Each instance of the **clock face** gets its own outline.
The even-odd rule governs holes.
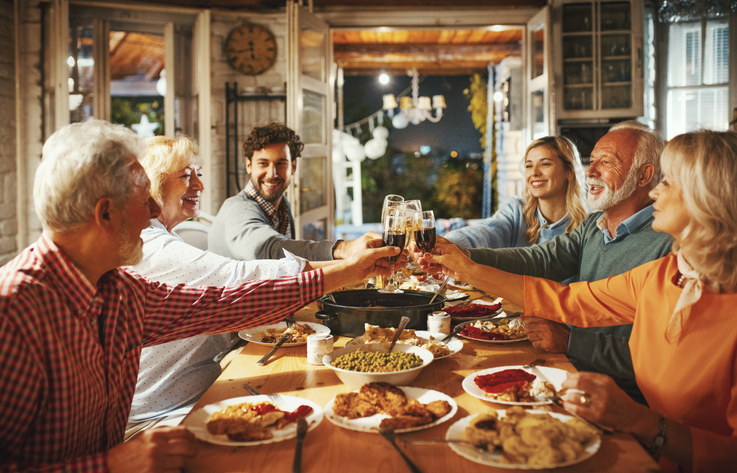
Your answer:
[[[230,33],[226,41],[224,49],[229,64],[235,69],[247,75],[258,75],[270,68],[276,62],[277,47],[274,35],[266,28],[258,25],[248,24],[234,28]]]

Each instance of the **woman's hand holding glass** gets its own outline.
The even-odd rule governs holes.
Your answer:
[[[465,250],[461,249],[447,240],[441,237],[436,237],[436,242],[431,254],[424,252],[414,243],[412,249],[414,255],[422,270],[430,274],[443,274],[453,278],[458,281],[464,281],[470,284],[474,284],[468,279],[474,274],[472,267],[476,265],[468,256]]]
[[[436,231],[435,220],[433,211],[421,211],[413,213],[411,219],[412,223],[411,228],[415,245],[422,251],[426,253],[432,252],[436,242]]]

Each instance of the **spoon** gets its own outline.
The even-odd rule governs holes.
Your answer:
[[[402,332],[410,320],[409,317],[403,316],[400,321],[399,325],[395,332],[394,336],[388,350],[390,353],[398,340]]]

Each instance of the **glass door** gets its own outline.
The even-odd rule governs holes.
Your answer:
[[[330,72],[332,48],[328,25],[305,8],[289,0],[287,4],[288,25],[287,124],[299,134],[306,146],[297,162],[297,170],[290,186],[288,195],[295,221],[296,238],[313,240],[332,239],[334,219],[333,208],[331,145],[332,103],[332,82]]]
[[[594,3],[563,4],[562,25],[563,82],[563,106],[565,110],[593,110],[596,98],[594,73],[596,72],[594,56],[595,52],[594,15]]]
[[[601,109],[631,108],[632,104],[632,86],[633,50],[631,42],[632,37],[631,32],[632,28],[631,7],[629,2],[600,3],[600,19],[599,23],[600,37],[600,44],[599,48],[601,60]]]

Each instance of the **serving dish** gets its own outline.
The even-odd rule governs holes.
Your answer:
[[[417,338],[422,344],[413,346],[420,346],[431,340],[441,341],[446,335],[442,333],[425,331],[416,329],[415,334]],[[435,360],[442,359],[453,355],[461,351],[463,347],[463,341],[455,337],[454,337],[449,341],[445,343],[450,351],[448,354],[434,357]],[[345,347],[356,347],[365,344],[364,336],[356,337],[346,343]],[[398,341],[397,344],[410,344],[402,341]]]
[[[417,377],[424,368],[432,362],[434,358],[431,352],[423,348],[410,345],[398,344],[394,346],[392,352],[405,352],[414,353],[424,361],[421,366],[402,371],[384,372],[360,372],[337,368],[331,364],[341,355],[359,350],[369,352],[377,352],[384,353],[388,352],[389,343],[372,343],[338,349],[323,357],[323,364],[333,370],[342,382],[353,389],[357,389],[367,383],[374,382],[383,382],[398,386],[408,385]]]
[[[506,340],[494,339],[489,340],[472,337],[459,332],[458,336],[465,339],[487,344],[508,344],[528,340],[527,334],[519,338],[509,339]],[[474,325],[478,321],[487,323],[491,322],[497,325],[503,320],[509,320],[503,316],[498,317],[500,318],[494,318],[478,319],[462,322],[458,325],[464,327],[468,325]],[[501,314],[505,314],[503,311]]]
[[[447,421],[455,416],[458,409],[457,403],[449,396],[441,392],[428,389],[406,386],[397,386],[404,392],[408,399],[415,399],[423,404],[443,400],[449,403],[451,410],[448,414],[430,423],[408,428],[394,430],[397,433],[401,433],[421,430],[433,427]],[[378,432],[381,421],[391,416],[384,414],[375,414],[374,416],[351,419],[335,414],[333,410],[334,398],[325,405],[324,413],[325,417],[332,423],[342,428],[350,430],[366,432]]]
[[[524,464],[517,464],[507,463],[502,460],[502,453],[497,451],[493,452],[489,452],[478,449],[469,443],[459,442],[462,438],[463,432],[469,425],[475,415],[470,415],[457,421],[450,426],[446,434],[446,439],[450,448],[459,455],[474,462],[499,468],[512,469],[540,469],[538,470],[557,468],[568,466],[580,463],[592,457],[599,449],[601,445],[601,438],[597,437],[593,440],[584,446],[585,453],[580,457],[572,461],[557,464],[550,466],[532,466]],[[529,414],[546,414],[565,422],[574,417],[563,414],[552,412],[537,410],[529,410]],[[506,411],[502,410],[496,410],[500,418],[505,416]]]
[[[397,327],[403,315],[409,317],[410,321],[406,328],[427,330],[427,315],[432,312],[441,310],[446,300],[445,296],[439,296],[430,304],[433,294],[429,292],[407,290],[402,293],[396,294],[380,293],[374,289],[364,289],[334,292],[324,296],[317,301],[320,309],[315,315],[332,333],[349,337],[355,337],[363,335],[366,323],[383,327]]]

